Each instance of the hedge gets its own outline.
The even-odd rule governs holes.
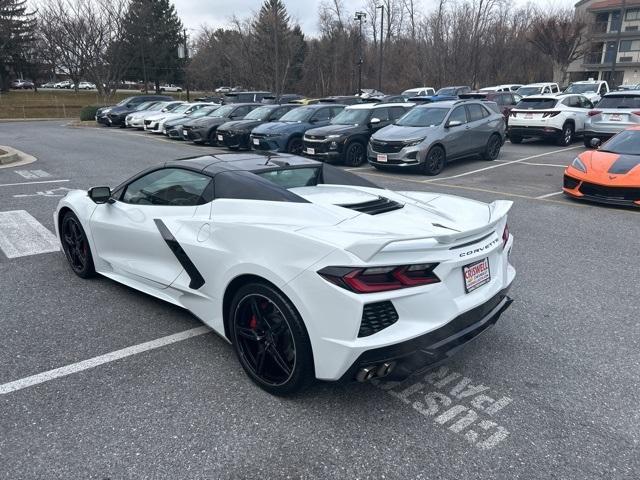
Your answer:
[[[80,112],[80,121],[94,120],[97,110],[97,109],[102,108],[102,105],[90,105],[82,108]]]

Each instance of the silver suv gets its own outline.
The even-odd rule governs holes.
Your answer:
[[[497,158],[505,139],[505,124],[503,116],[494,102],[486,102],[474,100],[458,100],[432,103],[416,107],[403,116],[392,125],[386,127],[373,134],[368,145],[368,162],[379,170],[390,167],[418,167],[425,175],[437,175],[443,170],[447,162],[452,160],[479,154],[484,160],[493,160]]]
[[[610,92],[603,96],[594,109],[588,112],[588,117],[585,123],[584,140],[584,145],[591,148],[591,139],[598,138],[602,142],[628,127],[640,124],[640,90],[626,91]]]

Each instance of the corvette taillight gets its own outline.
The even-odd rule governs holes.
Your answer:
[[[358,293],[375,293],[436,283],[441,281],[433,272],[438,264],[416,264],[414,265],[369,267],[364,268],[342,267],[327,267],[317,272],[326,280],[348,290]]]
[[[592,110],[588,112],[588,116],[590,117],[598,115],[602,112],[597,110],[596,110]]]
[[[506,224],[502,234],[503,248],[505,248],[508,242],[510,234],[508,224]]]
[[[557,116],[560,112],[558,111],[552,111],[548,112],[544,112],[542,116],[544,118],[553,117]]]

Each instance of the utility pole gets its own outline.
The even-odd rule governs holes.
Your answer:
[[[384,23],[384,16],[385,8],[384,3],[376,7],[377,8],[381,9],[380,35],[379,55],[378,78],[378,90],[382,93],[382,82],[383,60],[383,45]]]
[[[190,101],[189,80],[189,76],[188,72],[187,65],[189,59],[188,44],[187,29],[183,29],[183,45],[178,45],[178,58],[183,60],[183,71],[185,79],[185,86],[187,98],[187,101]]]
[[[610,88],[613,88],[614,86],[617,59],[619,51],[621,36],[622,38],[622,30],[625,14],[626,16],[626,0],[622,0],[622,4],[620,12],[620,22],[617,33],[615,43],[615,51],[613,56],[611,69],[610,74]]]
[[[362,94],[362,71],[363,59],[362,36],[362,25],[363,21],[366,21],[366,12],[357,11],[355,14],[354,20],[359,21],[359,49],[358,72],[358,95]]]

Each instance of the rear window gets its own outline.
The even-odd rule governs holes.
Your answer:
[[[305,168],[285,169],[275,170],[259,173],[257,175],[268,180],[277,185],[286,189],[309,186],[316,186],[319,181],[321,169],[317,167]]]
[[[540,99],[535,99],[525,98],[516,104],[515,108],[520,109],[549,109],[554,107],[557,103],[557,99],[550,98]]]
[[[607,96],[603,97],[597,105],[598,108],[640,108],[640,96],[636,95],[616,95],[612,96]]]

